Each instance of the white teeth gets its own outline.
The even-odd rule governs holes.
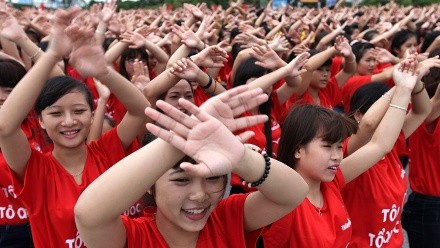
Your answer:
[[[327,167],[333,170],[336,170],[338,168],[335,166],[329,166],[331,167]]]
[[[78,131],[70,131],[68,132],[62,132],[62,134],[67,135],[72,135],[78,133]]]
[[[201,209],[197,210],[193,209],[194,210],[182,210],[185,212],[189,214],[198,214],[202,213],[205,209]]]

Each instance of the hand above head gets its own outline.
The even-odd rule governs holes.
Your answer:
[[[100,99],[104,100],[108,100],[109,98],[111,93],[108,87],[101,83],[99,80],[95,79],[94,80],[94,84],[97,91]]]
[[[372,53],[375,58],[380,64],[384,64],[392,62],[397,59],[394,55],[393,55],[387,50],[383,48],[374,48],[372,51]]]
[[[227,61],[228,54],[227,53],[221,46],[224,42],[220,42],[219,44],[207,47],[195,55],[191,56],[191,58],[196,65],[204,67],[211,68],[223,67],[223,63]]]
[[[257,65],[270,70],[277,69],[283,67],[286,63],[280,58],[276,52],[267,45],[259,45],[261,46],[256,46],[252,47],[252,51],[250,51],[250,55],[256,59],[259,60],[254,63]]]
[[[180,78],[185,79],[190,82],[195,81],[196,81],[198,74],[199,76],[202,72],[203,73],[197,65],[189,59],[187,58],[182,58],[171,65],[171,73]]]
[[[418,63],[417,68],[419,71],[419,80],[429,73],[429,70],[432,68],[440,68],[440,60],[439,55],[432,57],[424,60]]]
[[[196,49],[199,48],[200,50],[200,44],[204,44],[200,39],[192,30],[185,27],[179,26],[175,24],[172,29],[172,32],[178,36],[181,40],[181,42],[187,46],[187,47]]]
[[[418,80],[418,76],[419,72],[417,69],[417,63],[416,56],[413,55],[405,59],[398,65],[394,67],[393,72],[393,80],[395,83],[397,87],[404,87],[409,89],[412,91],[414,87]]]
[[[5,38],[13,42],[16,42],[21,39],[26,37],[26,34],[15,18],[6,12],[4,11],[0,11],[0,23],[2,23],[0,27],[0,35]]]
[[[142,62],[137,59],[136,59],[133,64],[133,70],[134,72],[131,81],[138,89],[142,92],[145,87],[150,81],[148,66],[146,65]]]
[[[285,67],[287,71],[287,76],[295,77],[300,75],[305,72],[306,72],[306,69],[302,67],[306,64],[310,55],[308,52],[305,52],[300,54],[287,65]]]
[[[346,58],[347,58],[352,54],[352,50],[350,45],[347,39],[343,36],[339,35],[340,36],[336,37],[336,41],[334,46],[338,53],[340,55]]]

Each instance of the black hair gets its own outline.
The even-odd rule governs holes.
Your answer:
[[[372,105],[384,94],[389,90],[389,87],[383,83],[379,82],[372,82],[364,85],[358,88],[354,93],[351,99],[349,112],[348,116],[353,117],[355,112],[358,111],[364,115]]]
[[[83,93],[90,108],[90,110],[93,110],[93,100],[91,94],[89,90],[85,84],[75,79],[68,76],[58,76],[52,78],[47,81],[42,90],[36,101],[35,106],[35,110],[38,115],[41,116],[41,112],[46,108],[52,105],[59,99],[65,95],[72,92],[78,92]]]
[[[421,47],[420,52],[424,53],[429,47],[435,39],[439,36],[440,36],[440,31],[434,31],[427,34],[426,35]]]
[[[116,37],[106,37],[104,40],[103,44],[102,44],[104,52],[105,51],[107,51],[112,43],[116,40],[117,40]]]
[[[149,65],[149,56],[145,49],[141,48],[134,49],[132,48],[128,48],[124,50],[125,51],[121,54],[120,63],[120,74],[129,80],[131,80],[126,69],[125,62],[131,59],[139,58],[139,56],[141,60],[145,60],[147,65],[148,69],[151,69]]]
[[[412,37],[416,37],[417,38],[415,33],[409,30],[405,29],[404,30],[398,31],[394,36],[393,40],[392,40],[390,49],[393,55],[397,55],[397,51],[406,41]]]
[[[319,68],[323,67],[327,67],[331,66],[332,62],[332,58],[330,58],[326,60]],[[312,49],[309,51],[310,57],[311,57],[322,52],[322,50],[316,49]]]
[[[297,160],[293,157],[296,150],[306,145],[319,135],[322,140],[331,144],[342,141],[357,131],[357,125],[355,121],[332,110],[316,105],[305,104],[294,107],[287,116],[282,126],[281,137],[279,143],[277,159],[295,170]]]
[[[364,34],[363,39],[367,41],[371,41],[375,36],[379,34],[378,31],[374,30],[369,30],[371,31],[368,31]]]
[[[429,73],[425,75],[422,79],[422,80],[425,84],[426,89],[429,96],[431,98],[434,96],[438,86],[440,82],[440,68],[434,67],[429,70]],[[440,55],[440,48],[436,48],[429,53],[428,57],[431,58]]]
[[[250,57],[242,62],[237,68],[233,83],[233,88],[241,85],[245,85],[247,81],[251,78],[258,78],[268,73],[268,70],[262,67],[255,64],[256,60],[254,57]],[[272,158],[272,139],[271,114],[271,108],[272,104],[271,100],[259,105],[259,112],[268,116],[269,120],[264,123],[264,132],[266,139],[266,151]]]
[[[27,72],[24,66],[18,62],[12,59],[0,59],[0,87],[14,88],[18,83],[25,75]]]
[[[356,58],[356,63],[358,64],[361,59],[366,52],[370,49],[374,49],[376,47],[372,44],[367,42],[357,42],[352,45],[352,51]]]

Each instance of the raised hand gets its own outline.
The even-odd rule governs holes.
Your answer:
[[[138,89],[142,92],[146,85],[150,82],[150,78],[148,68],[145,64],[137,59],[136,58],[133,64],[133,70],[134,72],[131,81]]]
[[[106,86],[99,81],[100,80],[94,79],[94,84],[97,91],[100,99],[107,101],[109,98],[111,93],[107,86]]]
[[[258,46],[252,47],[252,52],[251,50],[250,55],[258,60],[254,63],[257,65],[271,70],[276,69],[283,67],[286,63],[278,56],[276,52],[267,45],[262,45]]]
[[[145,46],[145,40],[144,36],[136,32],[132,32],[130,31],[121,35],[120,38],[122,38],[122,42],[130,43],[129,48],[140,48]]]
[[[204,67],[213,68],[222,67],[224,62],[226,62],[228,57],[227,52],[220,46],[224,43],[222,42],[216,45],[210,46],[204,49],[197,54],[191,57],[193,61],[196,65]]]
[[[346,58],[350,56],[352,54],[352,50],[347,39],[344,36],[340,35],[336,38],[336,40],[334,46],[338,53],[340,55]]]
[[[232,132],[249,127],[253,125],[267,121],[267,116],[263,115],[257,115],[242,117],[237,119],[233,118],[239,116],[243,113],[260,105],[268,100],[268,95],[264,93],[260,87],[249,91],[249,86],[243,85],[229,90],[218,95],[210,98],[202,104],[201,109],[220,121]]]
[[[110,20],[114,14],[116,10],[116,1],[114,0],[107,0],[102,9],[99,13],[98,15],[101,20],[105,23],[109,23]]]
[[[302,68],[307,62],[310,55],[308,52],[304,52],[299,55],[294,59],[285,67],[288,73],[287,77],[288,76],[295,77],[300,75],[305,72],[306,72],[306,69]]]
[[[287,40],[284,36],[279,36],[277,37],[276,37],[271,41],[269,46],[275,51],[278,52],[283,52],[288,51],[289,42]]]
[[[419,71],[419,80],[427,74],[428,74],[430,69],[435,67],[436,68],[440,68],[440,60],[439,55],[438,55],[431,58],[426,59],[419,63],[418,62],[417,68]]]
[[[407,58],[400,63],[400,65],[396,66],[393,70],[393,80],[397,86],[405,87],[411,90],[412,91],[414,87],[418,80],[418,75],[419,73],[417,69],[417,61],[414,55]]]
[[[21,39],[26,37],[26,34],[15,18],[4,11],[0,11],[0,23],[2,23],[0,29],[0,35],[5,38],[13,42],[15,42]]]
[[[201,73],[203,73],[197,65],[189,59],[185,58],[183,58],[171,65],[171,73],[172,73],[178,77],[186,80],[192,82],[192,81],[196,81],[197,76]]]
[[[65,31],[70,24],[74,17],[76,17],[80,12],[80,8],[69,8],[71,9],[64,10],[60,9],[55,12],[51,32],[52,38],[49,45],[47,52],[60,59],[65,56],[68,55],[72,47],[71,43],[71,39],[67,36]]]
[[[175,24],[172,29],[172,32],[176,34],[181,40],[181,42],[187,46],[187,47],[197,49],[201,43],[202,45],[203,43],[197,35],[190,29],[179,26]]]
[[[379,63],[384,64],[392,62],[398,59],[387,50],[382,48],[374,48],[372,51],[372,53],[375,58]]]

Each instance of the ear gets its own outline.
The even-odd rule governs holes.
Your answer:
[[[46,129],[46,128],[41,116],[38,117],[39,124],[42,129]]]
[[[301,148],[295,149],[294,156],[295,159],[300,159],[301,158],[302,150],[304,150],[300,147]]]
[[[363,116],[363,114],[358,110],[356,110],[354,114],[354,118],[358,124],[359,124]]]

